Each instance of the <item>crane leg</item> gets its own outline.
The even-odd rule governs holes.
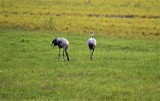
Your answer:
[[[63,58],[65,62],[64,53],[64,49],[63,51]]]
[[[59,62],[60,58],[60,50],[59,48],[58,60]]]
[[[67,58],[67,60],[70,61],[70,59],[68,53],[68,46],[67,48],[66,46],[65,51]]]

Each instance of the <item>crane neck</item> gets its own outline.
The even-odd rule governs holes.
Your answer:
[[[93,38],[94,34],[94,33],[93,31],[91,38]]]

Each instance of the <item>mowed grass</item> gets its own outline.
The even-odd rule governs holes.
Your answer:
[[[107,36],[99,36],[95,34],[95,38],[97,39],[97,46],[94,55],[93,61],[89,61],[89,50],[87,46],[87,40],[90,36],[90,34],[82,35],[78,34],[52,33],[40,31],[29,31],[20,29],[12,28],[6,28],[2,27],[0,30],[0,57],[0,100],[45,100],[73,100],[80,101],[84,100],[88,101],[103,100],[110,100],[143,101],[160,101],[160,87],[160,42],[158,39],[138,38],[131,38]],[[61,37],[65,37],[70,41],[69,52],[71,60],[70,62],[64,61],[62,57],[58,63],[58,47],[51,47],[50,45],[53,38],[57,37],[58,34]]]

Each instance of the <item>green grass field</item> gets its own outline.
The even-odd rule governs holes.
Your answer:
[[[160,20],[160,0],[99,0],[0,0],[0,101],[44,101],[48,100],[53,101],[57,100],[62,101],[160,101]],[[67,38],[70,43],[69,50],[68,50],[71,60],[70,62],[64,61],[62,57],[58,63],[58,47],[51,47],[51,41],[58,36]],[[90,53],[87,45],[87,41],[91,34],[94,30],[97,42],[97,46],[94,54],[93,61],[90,61]]]
[[[116,37],[101,37],[94,35],[98,43],[95,52],[93,61],[89,61],[89,50],[87,46],[86,41],[90,35],[70,35],[61,33],[61,35],[67,38],[70,42],[69,53],[71,60],[70,62],[64,62],[62,56],[60,62],[58,62],[58,48],[50,46],[52,39],[57,36],[57,33],[50,34],[45,32],[37,31],[30,31],[18,29],[5,28],[1,28],[0,33],[0,57],[1,55],[0,62],[0,99],[3,100],[79,100],[77,101],[86,100],[133,100],[140,101],[149,100],[156,101],[160,100],[159,96],[160,92],[160,67],[160,52],[160,41],[155,39],[124,38]]]

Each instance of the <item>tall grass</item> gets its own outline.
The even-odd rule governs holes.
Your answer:
[[[17,28],[21,28],[29,30],[45,30],[57,32],[72,33],[84,34],[89,33],[93,31],[100,35],[105,35],[132,36],[140,36],[159,37],[160,33],[160,18],[159,20],[160,5],[159,0],[131,0],[133,1],[127,0],[116,1],[114,0],[75,0],[77,1],[69,0],[59,0],[61,1],[53,0],[44,0],[46,1],[38,0],[2,0],[0,3],[1,7],[0,12],[0,26],[4,26]],[[115,15],[117,16],[124,15],[124,17],[128,15],[132,15],[136,17],[130,19],[122,18],[116,18],[104,17],[107,15]],[[153,16],[157,17],[159,18],[149,18]]]

